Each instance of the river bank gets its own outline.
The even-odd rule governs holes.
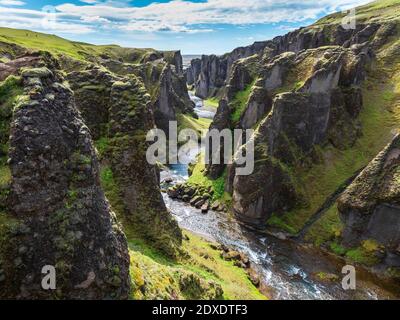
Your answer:
[[[358,280],[356,290],[343,290],[341,283],[342,276],[341,272],[344,262],[320,251],[315,250],[308,246],[298,242],[264,233],[239,224],[235,218],[229,213],[218,212],[211,210],[206,214],[184,202],[176,199],[171,199],[165,192],[167,188],[179,183],[184,183],[188,178],[188,164],[177,164],[161,172],[161,186],[165,203],[181,227],[206,239],[216,242],[241,253],[247,256],[254,267],[257,271],[264,286],[268,288],[272,299],[391,299],[395,298],[392,294],[372,282],[368,275],[362,274]],[[196,104],[196,112],[200,118],[214,116],[213,110],[204,107],[204,101],[190,93],[192,101]],[[197,154],[188,149],[186,162],[195,161]]]

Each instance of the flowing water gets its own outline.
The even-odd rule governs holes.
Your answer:
[[[342,266],[321,254],[305,250],[299,250],[298,245],[290,241],[280,240],[276,238],[242,226],[228,213],[210,211],[206,214],[202,214],[199,210],[181,201],[169,198],[166,193],[163,193],[164,201],[178,222],[180,227],[201,235],[206,238],[225,245],[247,255],[249,259],[261,277],[263,283],[268,287],[271,298],[276,299],[352,299],[357,298],[366,299],[389,298],[390,295],[371,283],[366,284],[362,281],[358,281],[356,291],[346,291],[342,289],[340,280],[330,283],[318,283],[309,275],[321,271],[339,274]],[[188,178],[187,165],[183,164],[171,165],[169,169],[161,172],[161,181],[173,180],[172,184],[183,182]],[[215,111],[205,108],[202,100],[190,94],[196,105],[196,111],[199,117],[214,117]],[[186,156],[194,161],[197,153],[188,149]],[[162,183],[162,189],[170,186]]]

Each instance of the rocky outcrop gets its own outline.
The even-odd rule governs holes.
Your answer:
[[[218,108],[215,116],[210,126],[209,130],[219,130],[216,132],[220,132],[225,129],[230,127],[230,116],[231,110],[226,100],[220,100]],[[213,148],[210,148],[209,153],[209,158],[211,163],[206,165],[206,170],[205,174],[209,176],[212,179],[216,179],[221,176],[225,168],[224,160],[224,141],[222,137],[220,138],[219,145],[220,163],[218,164],[212,163],[213,155]],[[212,143],[216,143],[219,141],[212,141],[210,138],[210,146],[212,146]]]
[[[338,199],[338,209],[342,220],[344,224],[344,229],[342,233],[342,241],[346,246],[355,247],[360,246],[363,241],[372,240],[383,247],[385,253],[379,257],[380,262],[388,268],[400,268],[400,190],[399,186],[400,158],[400,137],[398,134],[389,145],[371,161],[368,165]]]
[[[0,278],[0,298],[39,299],[114,299],[127,298],[129,293],[129,258],[126,240],[106,199],[100,185],[98,161],[90,133],[75,105],[72,92],[57,71],[42,67],[22,71],[23,93],[14,107],[10,139],[9,159],[8,164],[11,172],[10,187],[6,199],[7,206],[2,214],[0,250],[1,273]],[[42,268],[48,265],[54,267],[56,274],[56,290],[46,290],[42,289]]]
[[[203,55],[200,64],[198,59],[192,61],[191,67],[189,67],[187,71],[188,77],[188,84],[192,84],[191,79],[192,79],[195,86],[195,95],[201,98],[205,98],[216,94],[218,89],[224,85],[226,79],[227,73],[227,61],[218,57],[214,55],[209,56]]]
[[[185,113],[192,114],[194,105],[189,96],[184,75],[183,74],[182,57],[179,51],[161,52],[151,50],[147,53],[142,55],[139,63],[131,57],[127,57],[118,59],[111,56],[103,56],[99,63],[117,75],[125,77],[133,74],[141,78],[152,100],[152,107],[157,127],[164,130],[167,134],[169,121],[177,121],[177,113]],[[136,50],[132,51],[137,55]]]
[[[115,76],[100,68],[92,67],[85,71],[69,73],[68,79],[76,95],[77,105],[90,129],[97,133],[95,137],[107,140],[107,146],[103,152],[103,167],[110,169],[118,187],[120,199],[117,205],[122,206],[120,218],[139,234],[170,256],[177,256],[182,238],[181,231],[165,207],[159,188],[158,172],[155,166],[149,165],[146,159],[147,142],[145,137],[148,131],[155,126],[151,98],[143,84],[136,76],[122,77]]]
[[[194,84],[197,95],[202,98],[216,95],[222,87],[228,83],[232,73],[234,64],[241,59],[256,55],[263,57],[271,58],[286,52],[293,52],[298,53],[305,50],[333,45],[349,48],[353,45],[357,45],[364,44],[372,39],[374,39],[370,44],[372,48],[380,46],[395,30],[395,23],[357,23],[356,29],[345,29],[339,25],[333,25],[318,23],[317,24],[291,32],[283,36],[279,36],[269,41],[257,42],[250,46],[236,49],[233,51],[222,56],[202,56],[201,60],[197,59],[192,61],[191,67],[189,67],[187,71],[188,84]]]
[[[233,192],[233,209],[239,219],[254,225],[263,226],[272,215],[287,212],[304,202],[298,182],[290,167],[299,166],[308,166],[315,157],[315,147],[329,142],[339,148],[343,148],[354,143],[359,135],[359,127],[357,118],[362,102],[357,84],[362,80],[362,66],[357,61],[366,61],[351,50],[335,47],[336,48],[310,50],[298,55],[291,54],[272,59],[254,88],[241,119],[242,127],[248,128],[267,115],[257,128],[253,138],[255,146],[255,171],[248,176],[232,176],[235,166],[229,168],[228,190]],[[269,107],[268,102],[274,94],[274,89],[289,88],[293,91],[275,95],[272,107]],[[261,98],[257,104],[252,97],[259,90]],[[293,75],[281,72],[290,66]],[[311,75],[300,83],[299,80],[307,74]],[[310,58],[312,62],[309,70],[304,68],[310,64]],[[264,84],[267,88],[260,88],[259,84]]]
[[[249,129],[254,127],[265,115],[269,113],[272,107],[272,99],[268,91],[262,87],[254,86],[250,95],[249,100],[243,113],[241,117],[239,126],[244,129]]]
[[[157,61],[152,63],[136,66],[132,72],[141,78],[145,85],[147,90],[151,96],[152,106],[154,114],[155,124],[161,129],[168,133],[168,126],[170,121],[176,121],[178,112],[179,113],[193,114],[194,105],[189,96],[184,76],[180,73],[175,72],[176,67],[172,69],[171,65],[162,61]]]

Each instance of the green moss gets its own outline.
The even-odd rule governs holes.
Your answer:
[[[322,54],[318,51],[323,49],[308,50],[308,55],[302,60],[291,66],[290,67],[285,74],[282,85],[273,91],[273,95],[289,92],[296,91],[302,87],[307,79],[312,75],[313,66],[316,61],[320,61],[322,58]]]
[[[70,190],[67,192],[67,196],[65,200],[65,208],[69,210],[73,209],[76,202],[78,198],[78,191],[76,190]]]
[[[323,272],[318,272],[316,275],[317,278],[321,281],[326,281],[331,282],[336,281],[340,278],[337,275],[329,273]]]
[[[48,77],[52,75],[52,72],[46,67],[42,67],[40,68],[23,68],[21,71],[21,75],[24,77],[40,78],[44,78]]]
[[[305,241],[313,242],[317,246],[319,246],[340,237],[343,227],[343,225],[339,217],[337,208],[336,203],[328,209],[318,221],[314,223],[308,231],[305,237]]]
[[[332,242],[330,245],[330,247],[331,251],[338,255],[344,255],[346,252],[346,248],[336,242]]]
[[[213,97],[209,98],[203,101],[204,105],[205,106],[207,107],[218,108],[219,104],[219,99],[216,97]]]
[[[113,209],[116,213],[120,219],[123,219],[123,214],[125,210],[124,204],[119,187],[114,177],[114,174],[109,166],[105,166],[101,168],[100,175],[101,185],[104,191],[106,196],[110,203]]]
[[[155,51],[151,49],[143,49],[123,48],[116,45],[100,45],[98,46],[86,43],[70,41],[54,35],[47,34],[25,30],[6,28],[0,28],[0,41],[19,45],[28,48],[41,51],[47,51],[57,56],[67,56],[82,62],[94,60],[99,58],[99,56],[107,56],[115,60],[119,59],[123,59],[124,62],[136,64],[140,62],[144,56]]]
[[[244,90],[237,93],[236,94],[232,102],[231,103],[231,108],[234,110],[231,114],[231,120],[233,123],[237,123],[242,115],[245,109],[253,87],[256,82],[256,80],[254,80],[251,84],[247,85],[245,89]]]
[[[11,172],[9,166],[5,164],[2,165],[1,162],[3,161],[0,161],[0,187],[1,187],[8,184],[11,180]]]
[[[299,81],[295,83],[293,87],[293,91],[297,91],[298,90],[302,87],[304,86],[305,82],[306,81]]]
[[[212,180],[212,185],[214,193],[213,196],[213,200],[218,200],[223,198],[225,191],[225,183],[227,176],[227,170],[225,169],[224,173],[218,178],[216,180]]]
[[[110,145],[110,139],[107,137],[102,137],[95,141],[95,146],[97,150],[98,151],[100,156],[103,156],[108,149]]]
[[[203,131],[209,129],[210,126],[212,121],[211,119],[201,118],[197,119],[189,115],[185,114],[178,114],[177,116],[178,128],[178,132],[184,129],[191,129],[195,131],[201,136],[203,133]]]
[[[362,6],[356,8],[356,19],[360,22],[373,21],[378,20],[376,21],[382,22],[386,20],[398,19],[400,12],[400,3],[396,0],[377,0],[379,1],[374,1],[366,5]],[[316,25],[320,25],[337,24],[341,23],[343,18],[345,17],[346,13],[336,13],[323,18],[316,23]]]
[[[209,242],[189,232],[185,232],[188,240],[184,241],[183,248],[186,253],[178,261],[169,259],[153,249],[140,239],[132,238],[133,233],[127,232],[131,261],[130,273],[132,282],[132,299],[205,299],[216,298],[216,285],[220,285],[224,291],[223,299],[266,299],[249,280],[246,273],[243,269],[234,266],[233,262],[223,260],[220,256],[220,252],[212,248]]]
[[[285,222],[282,218],[277,216],[278,215],[273,214],[267,221],[268,225],[279,228],[288,232],[292,234],[294,234],[296,233],[296,229],[295,229]]]
[[[212,200],[223,200],[225,197],[225,191],[224,193],[225,186],[225,182],[227,174],[225,169],[223,174],[218,178],[214,180],[205,175],[205,164],[204,153],[199,155],[196,163],[193,168],[192,173],[187,182],[188,185],[204,187],[206,189],[211,187],[213,191],[213,195]]]

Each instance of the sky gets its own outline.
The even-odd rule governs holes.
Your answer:
[[[230,51],[237,47],[251,44],[256,41],[267,40],[300,27],[309,25],[327,14],[347,9],[370,2],[369,0],[203,0],[80,0],[0,0],[0,26],[13,28],[24,29],[53,34],[72,40],[98,44],[116,44],[127,47],[146,48],[154,48],[160,50],[181,50],[183,54],[222,54]]]

